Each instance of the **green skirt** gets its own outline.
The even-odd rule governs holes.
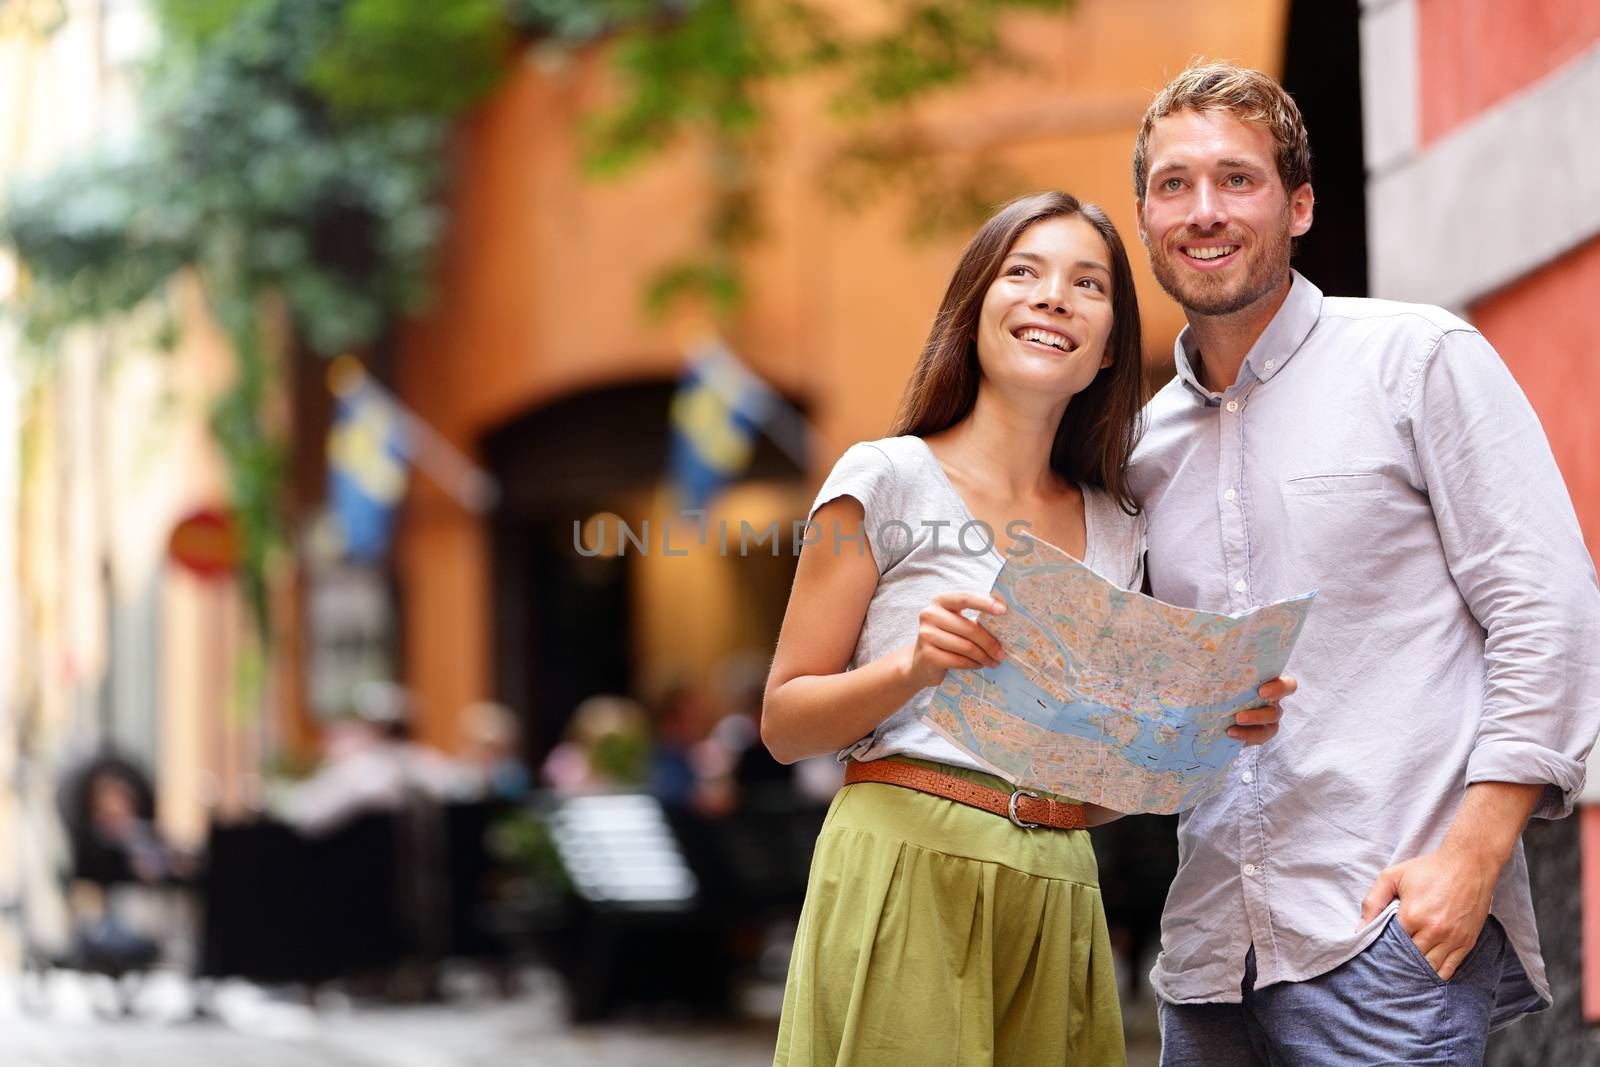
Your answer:
[[[1001,1065],[1111,1067],[1126,1063],[1122,1025],[1096,863],[1087,831],[1024,830],[991,813],[897,786],[862,782],[844,787],[835,798],[818,839],[788,975],[774,1067],[830,1065],[921,1067]],[[1011,787],[992,775],[923,763],[1009,793]]]

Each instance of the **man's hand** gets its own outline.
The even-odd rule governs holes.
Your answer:
[[[1258,687],[1258,696],[1267,703],[1262,706],[1242,710],[1235,715],[1233,723],[1227,730],[1228,737],[1243,741],[1247,746],[1261,745],[1278,733],[1282,712],[1280,701],[1297,691],[1297,682],[1292,676],[1284,675],[1267,681]]]
[[[1476,943],[1488,915],[1493,892],[1502,865],[1448,846],[1383,870],[1362,902],[1362,926],[1380,914],[1392,899],[1400,897],[1399,923],[1443,981],[1448,981]]]
[[[1495,884],[1545,786],[1502,782],[1481,782],[1470,785],[1440,849],[1382,870],[1361,904],[1361,926],[1378,916],[1393,899],[1401,900],[1398,915],[1402,930],[1409,935],[1441,979],[1448,981],[1475,944],[1488,915]]]

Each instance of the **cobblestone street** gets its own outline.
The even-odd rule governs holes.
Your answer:
[[[536,970],[525,975],[525,993],[508,1001],[470,992],[442,1004],[418,1006],[357,1005],[338,995],[323,995],[313,1007],[238,984],[217,990],[209,1017],[189,1019],[187,992],[179,983],[158,983],[140,1000],[133,1018],[107,1018],[95,1012],[96,997],[106,994],[74,976],[56,975],[47,992],[31,991],[32,1010],[23,1011],[16,986],[0,983],[0,1067],[505,1067],[509,1064],[563,1067],[763,1067],[771,1062],[780,989],[762,987],[746,1000],[750,1018],[738,1022],[701,1023],[669,1018],[627,1017],[602,1025],[575,1027],[566,1021],[563,995],[554,976]],[[1154,1065],[1159,1046],[1153,1019],[1138,1011],[1130,1037],[1130,1066]]]
[[[646,1063],[659,1067],[754,1067],[770,1062],[776,1023],[763,1021],[714,1024],[636,1019],[577,1029],[566,1022],[561,994],[549,976],[535,974],[526,993],[512,1000],[471,998],[430,1006],[351,1006],[340,998],[322,998],[315,1009],[235,987],[217,996],[216,1018],[161,1023],[162,1008],[146,1006],[135,1019],[98,1019],[91,1010],[88,990],[71,988],[58,979],[47,1011],[22,1012],[13,988],[0,1001],[0,1063],[7,1067],[405,1067],[499,1067],[510,1063],[555,1067],[630,1067]]]

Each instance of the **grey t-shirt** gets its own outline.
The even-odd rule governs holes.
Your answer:
[[[925,441],[916,436],[903,436],[856,444],[842,456],[822,486],[808,516],[837,497],[850,496],[863,506],[867,545],[839,538],[837,530],[818,526],[810,535],[819,550],[846,552],[870,551],[880,575],[849,665],[852,670],[915,642],[921,610],[937,595],[953,591],[989,594],[1004,561],[1000,546],[1009,536],[1003,531],[987,532],[968,510]],[[1085,565],[1124,588],[1138,588],[1143,581],[1144,516],[1129,516],[1102,489],[1082,484],[1086,524]],[[934,689],[926,687],[865,737],[838,753],[840,759],[872,760],[900,754],[977,770],[988,770],[921,721]]]

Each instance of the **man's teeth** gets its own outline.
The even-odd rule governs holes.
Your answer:
[[[1055,347],[1063,351],[1071,351],[1072,345],[1071,340],[1062,335],[1036,328],[1029,328],[1021,331],[1018,335],[1021,340],[1041,343]]]
[[[1238,250],[1238,245],[1202,248],[1188,248],[1184,249],[1186,255],[1192,258],[1203,260],[1210,260],[1232,254]]]

